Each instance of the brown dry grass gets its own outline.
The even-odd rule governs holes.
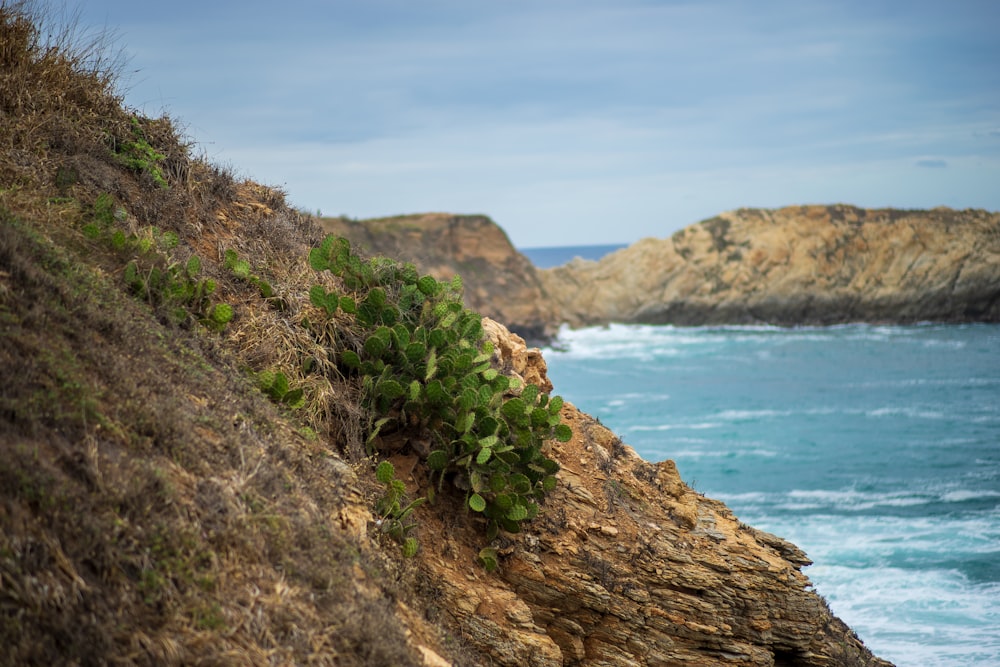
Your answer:
[[[318,279],[305,263],[307,249],[321,238],[311,219],[287,207],[282,192],[247,181],[191,155],[192,147],[169,118],[149,119],[123,108],[115,87],[117,62],[100,37],[81,46],[70,29],[43,40],[44,5],[0,0],[0,375],[0,660],[0,664],[404,665],[419,662],[417,644],[440,646],[444,632],[418,620],[427,604],[420,591],[430,590],[413,563],[400,560],[397,547],[367,537],[368,509],[375,493],[361,438],[368,416],[359,404],[357,383],[339,377],[331,358],[338,345],[358,345],[349,321],[324,320],[308,302],[307,288]],[[115,228],[132,235],[150,234],[153,226],[179,235],[169,261],[200,255],[204,274],[218,281],[217,297],[234,306],[235,316],[223,334],[168,322],[160,313],[130,296],[121,275],[129,256],[81,231],[94,218],[94,202],[106,192],[116,203]],[[276,368],[307,390],[308,404],[293,414],[270,403],[254,386],[254,373]],[[116,157],[136,125],[157,153],[168,188]],[[251,262],[253,273],[273,285],[279,299],[267,302],[252,283],[236,278],[221,262],[228,248]]]

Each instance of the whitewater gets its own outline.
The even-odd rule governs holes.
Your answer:
[[[789,539],[806,551],[815,564],[804,570],[818,591],[875,653],[903,667],[1000,666],[1000,325],[845,326],[825,328],[719,327],[677,328],[666,326],[613,325],[609,327],[562,331],[557,344],[544,351],[556,393],[598,418],[647,460],[675,459],[684,480],[702,494],[725,501],[742,521]]]

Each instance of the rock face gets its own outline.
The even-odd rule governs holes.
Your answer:
[[[504,555],[498,572],[489,575],[473,563],[479,527],[450,513],[420,519],[423,545],[417,562],[436,584],[441,608],[461,630],[466,641],[497,665],[781,665],[785,666],[882,665],[812,590],[800,567],[810,562],[798,548],[780,538],[740,523],[724,505],[691,490],[680,478],[673,462],[647,463],[596,420],[567,404],[562,417],[575,430],[571,442],[553,444],[549,455],[560,462],[559,485],[546,501],[541,515],[520,534],[506,537],[499,552]],[[497,345],[497,367],[549,387],[543,358],[502,327],[491,322],[485,329]]]
[[[458,273],[463,279],[466,307],[505,323],[511,330],[531,340],[546,341],[554,331],[552,324],[556,319],[549,300],[544,297],[536,269],[529,260],[515,249],[502,229],[488,217],[475,215],[456,215],[431,213],[378,219],[357,221],[340,218],[327,218],[320,220],[325,231],[347,238],[370,255],[381,255],[413,263],[421,270],[440,280],[448,280]]]
[[[1000,321],[1000,214],[976,210],[955,211],[944,207],[926,211],[870,210],[838,205],[789,207],[775,210],[741,209],[689,226],[667,239],[646,239],[595,262],[576,260],[562,267],[539,271],[545,291],[555,302],[559,321],[579,326],[616,322],[693,325],[733,323],[810,324],[821,325],[856,321],[905,323],[921,321]]]

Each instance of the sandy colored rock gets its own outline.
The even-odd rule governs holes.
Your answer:
[[[688,227],[665,239],[645,239],[595,262],[576,260],[562,267],[538,271],[547,295],[554,301],[559,321],[578,326],[618,322],[691,325],[736,324],[822,325],[857,321],[894,323],[1000,321],[1000,214],[977,210],[954,211],[943,207],[925,211],[870,210],[839,204],[834,206],[797,206],[778,209],[739,209]]]

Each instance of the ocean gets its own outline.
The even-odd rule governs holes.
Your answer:
[[[728,327],[678,328],[667,326],[618,325],[561,332],[558,344],[544,351],[555,392],[600,420],[647,460],[675,459],[683,479],[700,493],[725,501],[742,521],[788,539],[805,550],[815,564],[805,569],[816,589],[875,653],[902,667],[1000,666],[1000,325],[927,325],[909,326],[852,325],[823,328]]]
[[[612,245],[593,245],[523,248],[518,249],[538,268],[550,268],[563,265],[576,257],[595,261],[616,250],[626,247],[625,243]]]

